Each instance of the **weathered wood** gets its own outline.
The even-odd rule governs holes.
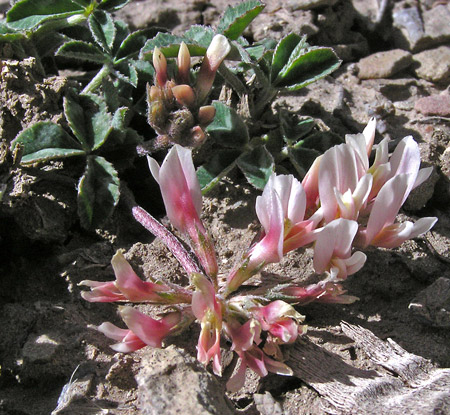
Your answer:
[[[287,363],[293,370],[295,375],[315,389],[331,406],[324,411],[335,414],[391,414],[395,415],[450,414],[450,369],[439,369],[425,359],[407,352],[390,339],[386,342],[379,339],[369,330],[343,322],[341,326],[344,334],[355,342],[355,346],[361,349],[373,363],[385,368],[393,374],[383,373],[377,370],[365,370],[354,367],[343,361],[341,357],[325,350],[306,339],[300,339],[291,350],[290,357]]]

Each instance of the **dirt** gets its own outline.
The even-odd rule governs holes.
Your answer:
[[[261,379],[249,372],[244,389],[234,394],[225,392],[225,383],[232,369],[230,356],[225,353],[227,367],[223,378],[216,378],[211,371],[195,364],[197,331],[195,327],[179,338],[170,339],[166,352],[145,348],[127,356],[109,349],[110,341],[88,326],[108,321],[122,326],[114,304],[90,304],[80,298],[81,280],[113,280],[111,257],[117,249],[122,249],[138,274],[145,278],[152,276],[184,284],[186,280],[183,270],[159,240],[153,240],[133,219],[121,204],[104,230],[88,233],[77,226],[74,186],[80,165],[54,163],[44,168],[22,168],[16,165],[7,145],[21,129],[39,120],[62,122],[61,109],[66,79],[58,77],[48,78],[29,60],[19,61],[3,56],[0,133],[2,137],[0,184],[7,186],[0,207],[0,248],[3,256],[0,265],[0,327],[0,414],[17,415],[72,414],[172,414],[175,409],[194,408],[201,403],[198,413],[287,414],[321,414],[335,411],[320,394],[302,378],[271,375]],[[361,57],[377,51],[397,48],[390,39],[374,42],[374,33],[362,28],[356,17],[350,22],[346,2],[339,1],[333,6],[307,10],[296,9],[290,1],[285,7],[269,1],[267,8],[246,34],[250,38],[272,35],[278,39],[301,18],[316,44],[334,43],[345,56],[345,64],[331,76],[289,96],[279,97],[274,105],[314,117],[322,130],[331,130],[340,135],[361,131],[372,114],[379,119],[377,140],[386,135],[399,140],[410,133],[419,143],[425,165],[434,166],[432,178],[413,193],[401,213],[404,219],[435,215],[439,219],[432,231],[393,250],[370,249],[365,267],[345,282],[345,288],[360,300],[350,305],[313,304],[298,310],[306,316],[307,339],[355,368],[382,370],[342,332],[341,321],[365,327],[382,340],[391,338],[408,352],[426,358],[439,367],[450,367],[450,319],[433,320],[433,306],[448,313],[450,300],[426,296],[428,303],[413,310],[409,306],[425,297],[421,293],[441,277],[450,278],[450,196],[449,153],[450,131],[447,117],[428,116],[416,111],[414,104],[421,97],[448,93],[447,85],[419,79],[410,67],[390,78],[359,80],[355,66]],[[221,275],[225,275],[259,230],[254,205],[258,192],[246,184],[242,176],[234,172],[204,198],[203,217],[216,245]],[[181,9],[177,1],[132,2],[121,12],[124,18],[142,17],[141,8],[151,6],[152,24],[170,21],[174,30],[180,32],[195,23],[214,23],[228,2],[186,1]],[[260,276],[249,281],[249,285],[269,284],[290,277],[303,284],[312,277],[311,252],[307,250],[289,253],[281,263],[268,267]],[[172,387],[158,390],[159,402],[151,401],[151,384],[163,378]],[[158,198],[143,206],[161,214],[161,202]],[[319,29],[337,29],[326,37]],[[20,74],[13,81],[3,72]],[[180,387],[192,392],[177,395]],[[144,23],[134,20],[135,27]],[[176,401],[171,410],[170,399]]]

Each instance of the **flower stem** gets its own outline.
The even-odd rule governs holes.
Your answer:
[[[106,76],[110,73],[110,69],[109,65],[105,63],[103,66],[95,76],[83,90],[81,93],[81,95],[90,93],[94,91],[100,86],[103,79]]]
[[[133,206],[132,211],[133,217],[150,232],[155,236],[161,238],[164,243],[180,263],[189,275],[196,274],[203,274],[200,268],[193,259],[177,238],[166,228],[149,213],[139,206]]]

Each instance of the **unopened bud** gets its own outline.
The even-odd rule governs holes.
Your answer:
[[[166,59],[164,55],[158,47],[155,47],[153,53],[153,65],[155,69],[156,73],[156,78],[157,84],[158,84],[162,87],[166,84],[167,80],[167,63]]]
[[[206,52],[206,59],[210,68],[210,70],[215,72],[218,68],[224,59],[230,51],[231,48],[227,38],[220,34],[214,35],[214,37]]]
[[[193,147],[197,147],[201,145],[205,141],[206,137],[206,135],[203,129],[199,126],[196,126],[191,129],[191,144]]]
[[[198,103],[201,104],[208,94],[213,84],[216,72],[222,62],[231,49],[230,45],[226,37],[222,35],[215,35],[210,45],[207,50],[198,74],[196,87]]]
[[[198,112],[198,116],[199,124],[202,125],[206,125],[212,122],[215,116],[216,110],[214,106],[210,105],[206,106],[203,106],[199,108]]]
[[[172,92],[177,102],[182,106],[188,107],[192,107],[195,103],[195,98],[196,100],[195,94],[193,90],[189,85],[184,84],[182,85],[177,85],[172,88]]]
[[[164,97],[163,90],[156,86],[151,86],[147,84],[147,92],[148,114],[148,122],[157,132],[161,132],[164,128],[166,122],[167,114],[167,110],[164,103]]]
[[[148,84],[147,88],[148,100],[151,101],[162,101],[163,99],[163,94],[162,90],[159,87],[155,86],[149,86]]]
[[[177,79],[179,84],[189,84],[190,64],[190,53],[188,48],[183,41],[180,45],[177,61],[178,71],[178,75]]]
[[[167,81],[164,89],[166,105],[171,106],[173,105],[174,96],[172,90],[173,87],[176,86],[176,83],[172,80],[168,81]]]

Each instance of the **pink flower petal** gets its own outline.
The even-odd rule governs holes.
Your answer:
[[[180,320],[180,315],[177,313],[171,313],[159,320],[154,319],[142,313],[131,307],[121,307],[119,311],[122,318],[131,331],[137,335],[144,343],[153,347],[161,347],[163,339],[168,335],[170,331]]]

